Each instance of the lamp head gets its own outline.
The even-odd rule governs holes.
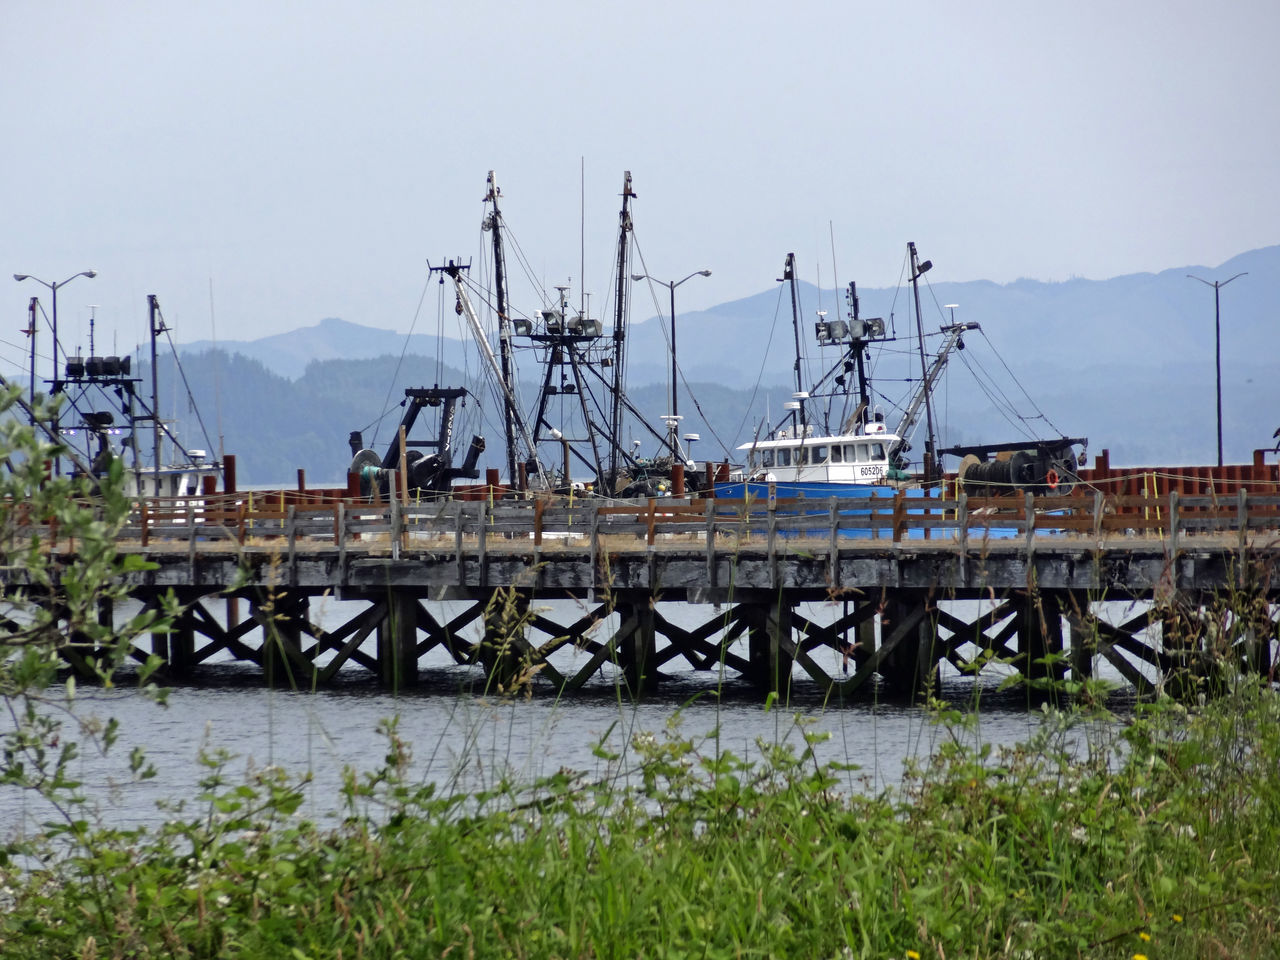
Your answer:
[[[703,270],[698,272],[701,276],[708,277],[711,275],[712,271],[708,269]]]
[[[97,277],[97,271],[92,269],[84,271],[77,275],[84,276],[91,279]]]
[[[14,280],[19,282],[28,279],[29,275],[15,273],[13,276]]]
[[[646,278],[646,275],[642,274],[632,274],[631,278],[633,282],[638,282]]]

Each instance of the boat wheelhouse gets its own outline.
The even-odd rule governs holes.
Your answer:
[[[865,433],[795,437],[782,430],[774,438],[741,445],[738,450],[746,454],[747,466],[744,474],[748,480],[756,482],[847,485],[852,484],[883,485],[889,482],[891,468],[889,454],[896,437],[887,433],[883,424],[868,424]]]

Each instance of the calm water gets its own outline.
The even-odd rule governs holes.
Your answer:
[[[862,770],[849,775],[848,789],[877,792],[900,781],[907,758],[928,756],[943,738],[958,736],[972,743],[1014,744],[1034,734],[1041,717],[1020,692],[996,693],[994,677],[976,685],[951,673],[944,676],[944,696],[966,707],[980,694],[979,721],[973,730],[949,731],[938,726],[919,708],[877,701],[873,694],[850,704],[829,704],[797,673],[797,693],[787,705],[766,710],[758,696],[740,683],[720,684],[713,674],[671,670],[660,694],[632,705],[604,672],[586,692],[561,700],[541,688],[529,699],[506,700],[469,693],[479,673],[455,666],[439,651],[423,664],[430,683],[397,697],[379,689],[361,668],[342,671],[335,685],[315,693],[264,689],[253,670],[225,661],[204,668],[202,684],[174,687],[164,708],[128,691],[80,690],[77,714],[117,717],[122,728],[118,744],[105,760],[87,749],[73,771],[85,784],[99,815],[114,824],[156,824],[168,816],[156,803],[193,797],[201,774],[200,751],[225,749],[236,757],[227,769],[234,777],[254,767],[278,765],[295,774],[313,771],[302,813],[321,820],[338,809],[342,769],[375,770],[387,746],[377,730],[380,720],[398,716],[401,735],[413,745],[412,778],[475,787],[508,775],[524,781],[566,768],[596,777],[609,769],[593,752],[601,742],[613,753],[625,753],[633,735],[644,731],[661,737],[671,723],[696,742],[719,730],[720,748],[758,759],[761,742],[801,745],[803,729],[831,734],[816,750],[820,759],[856,763]],[[49,817],[50,811],[37,797],[0,786],[0,832],[26,831]],[[140,784],[129,781],[127,757],[134,745],[143,748],[159,775]],[[833,661],[825,666],[834,674],[840,670],[835,653],[823,652]],[[564,670],[583,654],[568,649]]]

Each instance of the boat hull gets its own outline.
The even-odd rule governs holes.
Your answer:
[[[772,490],[775,497],[800,499],[859,498],[881,497],[892,498],[899,490],[887,485],[852,483],[836,483],[821,481],[778,481],[772,482],[741,481],[737,482],[716,482],[715,487],[715,497],[723,499],[767,498]],[[924,491],[908,491],[908,495],[922,496]]]
[[[936,497],[938,493],[917,487],[901,489],[886,485],[791,481],[749,482],[723,482],[715,484],[716,499],[727,500],[747,500],[754,506],[748,509],[765,509],[771,492],[780,500],[813,500],[812,506],[790,504],[775,511],[777,516],[789,518],[812,516],[826,518],[829,514],[831,497],[837,498],[836,510],[840,517],[869,517],[873,508],[867,501],[874,497],[886,502],[876,512],[888,513],[892,511],[892,502],[899,492],[912,501]],[[859,526],[847,527],[837,524],[838,537],[854,539],[872,539],[875,535],[870,528]],[[789,524],[777,534],[784,538],[810,535],[805,529]],[[916,529],[908,533],[909,538],[923,537],[922,530]],[[924,512],[921,508],[907,507],[907,514]]]

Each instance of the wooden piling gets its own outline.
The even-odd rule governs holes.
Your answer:
[[[795,649],[792,633],[793,608],[780,596],[776,601],[749,604],[744,618],[748,625],[748,640],[750,679],[759,689],[785,697],[789,694]]]
[[[622,627],[617,638],[617,656],[628,688],[634,698],[658,690],[656,642],[656,619],[651,597],[647,593],[619,598],[616,609],[620,616]]]
[[[379,681],[383,687],[394,692],[413,687],[418,683],[417,626],[417,598],[403,591],[390,591],[388,598],[386,616],[380,621],[377,630],[377,659],[379,667]]]

